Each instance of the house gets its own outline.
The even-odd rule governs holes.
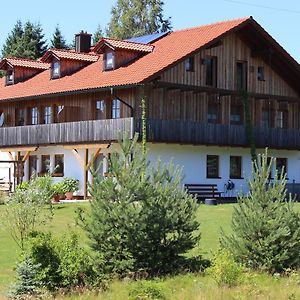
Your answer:
[[[109,154],[115,150],[120,131],[127,131],[130,137],[141,130],[141,99],[145,98],[147,109],[147,137],[150,161],[154,162],[159,156],[163,162],[173,158],[174,163],[183,167],[184,183],[206,183],[217,184],[221,192],[230,178],[235,185],[234,194],[240,189],[247,189],[246,179],[251,174],[251,165],[249,127],[258,152],[269,146],[270,155],[277,157],[272,173],[285,167],[289,181],[300,182],[300,83],[300,66],[252,17],[248,17],[178,31],[155,34],[123,41],[103,37],[95,46],[91,48],[91,35],[81,32],[76,35],[76,51],[49,49],[39,61],[11,58],[4,58],[0,63],[0,69],[6,72],[0,83],[0,148],[3,161],[11,161],[15,181],[28,180],[33,173],[42,174],[51,171],[55,180],[59,181],[64,176],[77,178],[81,181],[80,191],[82,195],[87,196],[86,184],[91,178],[89,168],[103,161],[102,174],[108,170]],[[246,101],[241,92],[247,91]]]

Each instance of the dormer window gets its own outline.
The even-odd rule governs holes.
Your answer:
[[[114,63],[115,57],[114,52],[107,52],[105,56],[105,70],[110,70],[114,69]]]
[[[60,76],[60,62],[56,60],[54,60],[52,64],[52,77],[53,79],[61,77]]]
[[[9,85],[14,84],[14,74],[13,69],[8,69],[6,75],[6,85]]]

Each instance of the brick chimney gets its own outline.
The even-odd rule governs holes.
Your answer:
[[[87,33],[82,30],[80,33],[75,34],[75,51],[78,52],[83,52],[87,53],[90,52],[91,42],[91,37],[92,35]]]

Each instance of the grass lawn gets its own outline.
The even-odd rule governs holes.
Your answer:
[[[236,288],[217,288],[212,279],[208,276],[205,277],[189,274],[187,275],[181,275],[166,279],[162,282],[154,283],[162,287],[167,299],[182,299],[187,300],[212,299],[300,299],[300,275],[297,279],[285,278],[279,280],[273,277],[266,275],[255,275],[251,282],[240,286]],[[226,233],[230,231],[230,222],[234,204],[225,204],[227,205],[210,206],[200,205],[197,216],[201,224],[201,232],[202,236],[201,241],[198,247],[191,252],[195,253],[202,253],[205,258],[210,258],[219,245],[220,228],[222,227]],[[16,262],[18,255],[18,250],[16,244],[4,230],[0,227],[0,299],[3,297],[14,277],[14,273],[13,268]],[[78,232],[82,237],[82,244],[87,242],[83,232],[76,225],[75,219],[76,215],[75,211],[77,207],[87,208],[89,204],[65,204],[55,206],[54,218],[47,228],[56,235],[62,235],[71,230]],[[100,295],[86,294],[77,297],[73,296],[67,299],[92,299],[115,300],[128,299],[128,293],[130,289],[135,283],[117,281],[112,284],[107,292]],[[0,214],[4,207],[0,205]],[[297,209],[300,209],[300,204],[297,204]]]

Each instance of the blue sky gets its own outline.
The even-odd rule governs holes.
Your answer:
[[[299,39],[300,21],[300,1],[294,0],[209,0],[165,0],[164,12],[166,16],[172,16],[172,21],[173,29],[180,29],[223,20],[237,18],[251,15],[300,63],[300,43]],[[94,33],[99,23],[104,29],[109,20],[111,7],[117,0],[52,0],[48,1],[32,0],[16,0],[14,1],[1,1],[0,36],[0,46],[1,48],[8,34],[17,20],[20,19],[23,21],[30,20],[36,22],[40,22],[43,26],[46,37],[50,39],[56,25],[59,24],[64,35],[69,42],[72,40],[74,34],[82,29]]]

